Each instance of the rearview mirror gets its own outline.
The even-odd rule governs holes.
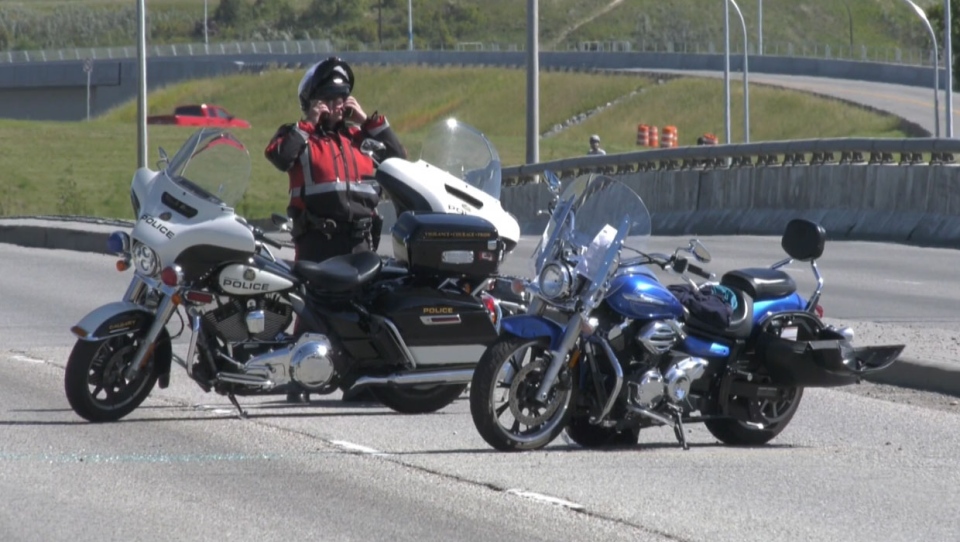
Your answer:
[[[691,239],[689,250],[700,263],[709,263],[711,260],[711,255],[704,245],[698,239]]]
[[[558,177],[551,171],[545,170],[543,173],[544,177],[549,189],[553,194],[558,195],[561,187],[561,183]]]
[[[165,169],[169,162],[169,158],[167,153],[163,147],[158,147],[158,153],[160,157],[157,163],[157,167],[161,170]]]

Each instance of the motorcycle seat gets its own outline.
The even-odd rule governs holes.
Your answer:
[[[721,278],[721,284],[742,291],[755,301],[760,301],[785,297],[797,291],[796,283],[790,275],[780,270],[767,268],[748,268],[728,272]]]
[[[376,252],[366,251],[358,253],[336,256],[319,263],[306,261],[297,261],[294,267],[294,272],[305,280],[310,287],[316,290],[337,293],[352,290],[370,281],[377,276],[382,266],[381,258]]]

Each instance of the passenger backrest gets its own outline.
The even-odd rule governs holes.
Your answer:
[[[819,258],[823,254],[826,233],[824,228],[818,224],[804,219],[793,219],[788,224],[782,237],[781,246],[789,256],[795,260],[806,262]]]

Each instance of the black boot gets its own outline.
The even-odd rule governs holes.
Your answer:
[[[288,403],[298,403],[305,404],[310,402],[309,393],[307,392],[296,391],[292,392],[287,392],[286,399]]]
[[[343,390],[342,402],[378,402],[377,400],[371,392],[369,388],[366,387],[354,390]]]

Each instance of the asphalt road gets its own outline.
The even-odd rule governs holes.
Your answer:
[[[935,130],[934,95],[932,86],[927,88],[901,85],[819,77],[760,74],[748,72],[748,79],[751,84],[764,84],[805,91],[861,104],[897,115],[919,126],[933,136]],[[651,71],[697,77],[723,77],[723,71],[647,70],[640,68],[632,71]],[[939,95],[940,127],[940,135],[946,138],[946,96],[942,90]],[[731,72],[731,89],[738,92],[742,87],[742,74],[738,72]],[[742,117],[733,117],[730,122],[734,126],[742,126]],[[960,110],[954,107],[954,126],[960,121]],[[760,122],[755,117],[751,122]]]
[[[519,454],[494,453],[476,434],[464,399],[433,415],[401,416],[375,404],[339,402],[335,394],[305,406],[288,405],[274,397],[243,400],[252,417],[238,420],[225,397],[204,393],[176,370],[168,390],[156,390],[143,407],[118,424],[85,424],[69,409],[62,391],[63,367],[73,341],[67,330],[86,312],[121,295],[129,277],[115,272],[111,256],[0,244],[0,442],[0,540],[283,540],[295,537],[337,540],[759,540],[955,540],[960,538],[960,519],[955,515],[960,485],[957,452],[960,424],[957,407],[937,408],[834,390],[809,390],[792,424],[771,446],[755,449],[723,448],[699,425],[688,427],[692,450],[681,451],[667,428],[644,430],[637,448],[588,452],[559,440],[543,451]],[[826,281],[823,303],[830,316],[860,320],[930,319],[955,328],[958,291],[948,287],[956,265],[956,252],[866,243],[830,243],[820,266]],[[768,264],[782,257],[777,240],[766,238],[704,238],[715,257],[711,269]],[[532,241],[526,240],[504,271],[521,273]],[[681,238],[657,238],[649,247],[664,251],[683,242]]]

